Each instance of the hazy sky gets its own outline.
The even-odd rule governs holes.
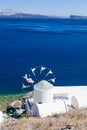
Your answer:
[[[62,15],[63,16],[67,16],[72,14],[81,15],[87,15],[87,0],[0,0],[0,10],[5,9],[11,8],[18,11],[31,13],[36,14],[54,15],[58,15],[58,16]]]

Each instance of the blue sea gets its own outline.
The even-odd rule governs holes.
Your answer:
[[[83,85],[87,85],[87,19],[65,19],[49,18],[45,18],[39,19],[41,18],[33,19],[35,18],[26,19],[8,18],[10,19],[4,18],[0,18],[0,94],[11,94],[20,93],[23,91],[21,90],[22,84],[22,78],[24,74],[28,72],[30,68],[42,65],[52,69],[54,73],[56,78],[56,82],[55,85],[60,86],[70,86]]]

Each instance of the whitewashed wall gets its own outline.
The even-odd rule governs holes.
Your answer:
[[[62,114],[67,112],[67,110],[65,102],[61,100],[62,101],[58,100],[60,101],[57,101],[57,103],[49,103],[37,104],[39,103],[34,104],[32,109],[34,116],[40,117],[44,117],[55,114],[61,114],[62,112]]]

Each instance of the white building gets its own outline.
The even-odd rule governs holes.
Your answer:
[[[34,103],[32,108],[34,116],[43,117],[50,115],[56,114],[57,112],[57,114],[62,113],[66,113],[67,111],[67,107],[66,103],[64,99],[59,100],[59,99],[54,100],[54,96],[53,91],[54,86],[48,82],[44,80],[40,81],[42,82],[37,83],[34,87]]]
[[[87,86],[58,86],[54,87],[53,85],[48,82],[44,80],[40,81],[39,83],[35,84],[34,89],[34,94],[32,110],[31,110],[34,116],[43,117],[50,115],[63,113],[67,113],[68,109],[70,109],[72,105],[73,107],[71,108],[79,109],[83,108],[87,108],[87,101],[86,103],[87,95]]]

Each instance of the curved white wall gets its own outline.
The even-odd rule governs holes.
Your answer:
[[[34,85],[34,102],[37,103],[52,103],[53,101],[53,94],[52,89],[53,91],[53,85],[48,82],[44,80],[43,80],[38,83]]]
[[[71,104],[74,108],[79,109],[83,108],[87,108],[87,103],[86,98],[87,100],[87,95],[83,94],[84,95],[76,95],[71,97]]]
[[[41,102],[42,103],[52,103],[53,101],[53,94],[52,89],[48,90],[38,90],[36,87],[34,90],[34,102],[37,103]]]
[[[55,114],[61,114],[62,113],[63,114],[67,112],[66,108],[66,104],[62,101],[58,101],[57,103],[49,103],[37,104],[37,103],[33,105],[32,109],[33,111],[34,116],[39,117],[44,117]]]

